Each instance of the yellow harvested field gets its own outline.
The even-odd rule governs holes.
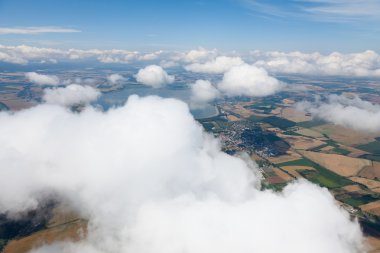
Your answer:
[[[285,104],[293,104],[296,102],[294,100],[288,99],[284,99],[281,101]]]
[[[380,188],[375,188],[371,189],[371,191],[378,193],[380,193]]]
[[[285,141],[289,143],[292,147],[293,148],[297,150],[304,150],[309,149],[323,145],[326,143],[322,141],[317,139],[307,137],[299,136],[294,136],[280,135],[279,133],[279,137],[284,138]]]
[[[359,193],[366,194],[366,191],[362,189],[359,185],[348,185],[344,187],[341,188],[343,189],[348,193]]]
[[[324,151],[329,151],[335,148],[332,146],[327,146],[322,148],[319,150]]]
[[[366,166],[371,165],[371,161],[364,159],[354,158],[336,154],[329,154],[307,151],[300,151],[300,153],[309,159],[334,172],[339,175],[347,177],[356,175],[362,168]]]
[[[81,239],[86,236],[87,222],[80,220],[78,220],[73,222],[57,226],[44,230],[35,233],[29,236],[23,238],[10,241],[3,250],[2,253],[27,253],[32,249],[36,247],[40,246],[44,244],[50,244],[54,242],[61,241],[77,241]]]
[[[299,134],[315,138],[319,138],[324,136],[319,132],[309,129],[305,128],[301,128],[295,133],[299,133]]]
[[[359,173],[358,175],[362,177],[368,178],[371,179],[376,179],[374,178],[380,179],[380,163],[378,162],[373,162],[372,166],[367,166],[362,169]]]
[[[301,158],[301,155],[297,154],[299,153],[292,152],[287,155],[284,155],[276,157],[268,157],[268,160],[273,163],[275,164],[279,163],[283,163],[285,162],[297,160]]]
[[[371,189],[380,187],[380,182],[378,181],[373,180],[365,178],[357,177],[350,177],[350,181],[351,180],[353,181],[364,185]]]
[[[228,110],[229,110],[239,115],[244,118],[247,118],[253,115],[252,111],[249,110],[245,108],[241,105],[239,104],[235,104],[237,105],[231,105],[230,104],[229,109],[225,108]]]
[[[62,204],[60,204],[52,210],[52,217],[49,221],[47,225],[48,228],[71,222],[77,220],[81,219],[80,218],[79,214],[71,209],[71,208]]]
[[[287,107],[282,109],[280,116],[292,121],[297,122],[301,122],[313,120],[311,116],[305,116],[307,115],[303,112],[301,112],[292,107]]]
[[[251,157],[252,160],[257,161],[261,161],[264,159],[262,158],[256,154],[254,153],[252,153],[250,157]]]
[[[272,110],[271,113],[271,114],[276,115],[280,114],[282,110],[282,108],[281,107],[277,107],[277,108]]]
[[[375,237],[371,236],[365,238],[365,242],[368,249],[367,248],[367,253],[379,253],[380,251],[380,238]]]
[[[273,172],[285,181],[290,181],[294,179],[294,178],[285,172],[280,169],[276,168],[273,168]]]
[[[10,110],[15,111],[16,111],[29,108],[37,104],[35,103],[37,102],[29,101],[19,98],[16,93],[12,93],[10,94],[0,94],[0,102],[4,103]]]
[[[241,119],[233,115],[228,115],[227,117],[228,121],[238,121]]]
[[[10,241],[6,246],[3,251],[3,253],[26,253],[30,251],[30,250],[43,244],[50,244],[54,242],[61,241],[77,241],[85,237],[87,233],[87,221],[81,219],[77,213],[67,206],[62,204],[55,207],[52,211],[52,217],[47,224],[47,228],[37,232],[25,237],[15,239]]]
[[[286,171],[293,176],[297,178],[303,178],[301,174],[299,174],[299,171],[306,170],[315,170],[314,168],[307,166],[284,166],[280,168]]]
[[[337,142],[347,145],[352,146],[350,145],[364,144],[373,141],[375,137],[379,136],[379,133],[376,133],[372,134],[360,132],[340,126],[331,124],[326,124],[324,125],[323,125],[312,128],[314,130],[322,133],[327,135],[332,139]]]
[[[368,152],[351,147],[343,145],[341,145],[341,149],[342,148],[350,152],[348,155],[348,156],[353,157],[359,157],[364,154],[368,154]]]
[[[380,214],[380,200],[372,202],[359,206],[361,207],[359,208],[363,211],[379,216]]]

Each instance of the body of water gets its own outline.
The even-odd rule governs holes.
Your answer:
[[[115,91],[104,93],[99,99],[96,104],[100,105],[106,110],[112,107],[116,106],[120,106],[124,104],[130,95],[136,94],[140,96],[144,96],[155,95],[166,98],[176,98],[188,103],[190,99],[190,91],[189,87],[183,84],[172,84],[162,88],[153,88],[146,86],[138,84],[127,84],[124,88]],[[216,107],[212,105],[209,105],[204,108],[191,111],[195,118],[205,118],[214,116],[218,114],[218,111]]]

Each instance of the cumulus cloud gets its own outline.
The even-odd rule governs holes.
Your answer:
[[[155,51],[157,52],[142,54],[144,55],[139,56],[138,59],[144,61],[150,61],[158,59],[159,57],[163,52],[164,51]]]
[[[175,54],[172,58],[177,61],[181,61],[189,63],[200,62],[206,61],[216,57],[218,53],[216,49],[208,50],[204,48],[200,47],[201,48],[191,50],[187,52],[183,53],[179,53]]]
[[[191,107],[194,108],[201,108],[208,104],[210,102],[216,99],[220,94],[220,92],[212,85],[210,81],[206,80],[198,80],[193,84],[191,84]]]
[[[27,72],[29,73],[25,73],[25,77],[31,82],[40,85],[58,85],[59,83],[59,79],[57,76],[53,75],[47,75],[41,74],[34,72]]]
[[[173,83],[175,79],[175,77],[171,75],[168,75],[166,71],[160,66],[156,65],[150,65],[140,70],[139,70],[135,77],[137,81],[138,82],[142,84],[150,86],[154,88],[159,88],[164,86],[167,84]]]
[[[217,88],[221,91],[228,96],[266,96],[271,95],[282,89],[283,85],[280,81],[273,77],[268,74],[267,71],[262,68],[259,68],[255,66],[245,64],[238,66],[232,68],[224,74],[223,79],[217,84]]]
[[[380,105],[370,103],[356,96],[349,98],[343,95],[330,95],[325,102],[317,98],[314,103],[306,102],[306,101],[297,103],[296,105],[299,110],[311,113],[313,117],[319,118],[331,123],[354,129],[355,130],[367,132],[380,132]]]
[[[54,243],[34,249],[32,253],[53,252],[107,252],[164,253],[187,252],[192,253],[215,252],[243,252],[346,253],[363,251],[363,238],[357,221],[351,221],[348,213],[337,207],[333,197],[327,190],[303,181],[288,185],[282,193],[261,190],[257,167],[252,163],[248,164],[242,159],[222,153],[217,140],[203,132],[202,128],[194,119],[185,103],[174,99],[163,99],[156,97],[140,98],[132,95],[125,106],[101,112],[89,107],[78,114],[57,106],[43,105],[12,114],[0,112],[0,129],[2,144],[0,148],[0,161],[3,166],[0,172],[0,212],[14,213],[37,206],[39,195],[48,192],[53,192],[78,209],[83,217],[89,220],[88,235],[83,241]]]
[[[214,74],[223,73],[229,70],[233,67],[238,66],[244,64],[244,61],[239,57],[218,56],[214,59],[213,60],[202,63],[195,63],[185,66],[185,70],[198,73],[207,73]]]
[[[307,53],[295,52],[286,53],[282,52],[263,52],[257,51],[251,52],[252,60],[256,66],[262,67],[271,72],[278,73],[297,74],[314,75],[337,76],[356,76],[360,77],[371,76],[380,77],[380,56],[375,52],[370,50],[360,53],[344,54],[336,52],[327,55],[323,55],[317,52],[308,54]]]
[[[46,103],[51,104],[56,104],[66,106],[71,106],[81,104],[87,104],[95,100],[101,95],[100,91],[90,86],[84,85],[84,86],[76,84],[70,84],[69,86],[49,89],[44,89],[44,94],[42,98]]]
[[[118,74],[110,74],[112,75],[108,75],[107,78],[108,82],[110,82],[112,84],[116,84],[123,80],[125,80],[125,79],[122,75]]]
[[[70,28],[58,27],[52,27],[46,26],[48,27],[0,27],[0,35],[11,34],[31,34],[50,33],[69,33],[82,32],[79,30]]]

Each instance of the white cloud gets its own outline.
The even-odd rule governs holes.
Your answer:
[[[157,88],[165,86],[167,84],[173,83],[175,78],[171,75],[168,75],[166,71],[160,66],[156,65],[151,65],[139,70],[135,77],[137,81],[138,82],[142,84],[150,86],[154,88]]]
[[[0,52],[0,61],[9,63],[18,64],[24,64],[28,63],[28,61],[24,59],[13,54],[11,54],[4,52]]]
[[[336,52],[327,55],[323,55],[319,53],[312,53],[310,54],[298,52],[292,52],[288,53],[280,52],[265,52],[255,51],[251,53],[252,57],[252,60],[256,66],[262,67],[271,72],[277,73],[298,74],[314,75],[335,76],[356,76],[363,77],[380,76],[380,56],[375,52],[369,50],[361,53],[343,54]]]
[[[264,69],[253,66],[251,65],[246,64],[238,66],[232,68],[224,74],[223,79],[217,84],[217,88],[221,91],[228,96],[267,96],[273,94],[282,89],[283,84],[275,78],[269,75]]]
[[[239,57],[218,56],[214,59],[206,62],[204,63],[194,63],[186,66],[185,69],[188,71],[199,73],[207,73],[214,74],[223,73],[229,70],[233,67],[238,66],[244,64],[244,61]]]
[[[342,95],[330,95],[325,102],[318,99],[313,103],[307,102],[301,102],[296,104],[298,110],[309,112],[315,117],[325,120],[325,121],[360,131],[369,132],[380,132],[380,105],[376,105],[363,100],[356,96],[352,98],[349,98]]]
[[[380,4],[378,1],[368,0],[363,0],[359,1],[353,0],[308,0],[305,2],[314,3],[314,5],[310,5],[303,8],[305,12],[309,13],[321,18],[326,18],[337,21],[339,20],[352,21],[367,20],[371,18],[379,19],[380,11]]]
[[[175,61],[162,60],[161,62],[160,60],[160,66],[164,68],[170,68],[179,66],[179,63]]]
[[[351,221],[348,213],[337,207],[334,198],[327,190],[303,181],[290,185],[281,193],[260,190],[257,166],[221,152],[219,144],[212,136],[206,134],[191,115],[185,103],[174,99],[163,99],[156,97],[140,98],[132,95],[125,106],[105,112],[98,111],[90,107],[78,114],[57,106],[44,105],[11,114],[0,112],[0,132],[2,143],[0,147],[0,184],[2,188],[0,195],[0,211],[13,214],[31,207],[35,207],[42,196],[51,193],[60,196],[81,213],[83,218],[89,219],[88,235],[83,241],[54,243],[32,251],[33,253],[52,252],[95,252],[174,253],[183,251],[193,253],[218,252],[222,253],[239,252],[347,253],[363,252],[363,237],[357,221]]]
[[[58,85],[59,83],[59,79],[57,76],[53,75],[47,75],[41,74],[34,72],[27,72],[26,74],[25,72],[25,77],[31,82],[40,85]]]
[[[212,85],[210,81],[206,80],[198,80],[193,84],[191,84],[191,107],[196,108],[200,108],[204,107],[208,103],[216,99],[219,95],[220,94],[218,90]]]
[[[216,49],[210,50],[200,47],[201,48],[191,50],[183,54],[180,54],[178,60],[181,60],[185,62],[191,62],[189,63],[200,62],[205,61],[215,57],[217,55],[217,51]]]
[[[71,106],[81,104],[87,104],[91,102],[96,100],[101,94],[98,90],[90,86],[85,85],[85,86],[80,85],[76,84],[71,84],[65,87],[48,89],[44,89],[44,94],[42,98],[46,103],[51,104],[56,104],[66,106]]]
[[[65,55],[64,51],[58,49],[46,48],[32,47],[24,45],[16,46],[8,46],[0,45],[0,60],[6,62],[17,64],[27,64],[31,60],[40,62],[42,60],[49,60],[61,58]]]
[[[126,79],[121,75],[119,74],[112,74],[107,76],[107,80],[112,84],[115,84],[120,82],[121,81]]]
[[[158,59],[159,57],[163,52],[164,51],[156,51],[158,52],[148,53],[144,54],[138,57],[139,60],[144,61],[150,61]]]
[[[193,50],[186,53],[170,52],[157,51],[157,52],[143,54],[137,51],[122,50],[114,49],[107,50],[93,49],[84,50],[78,49],[71,49],[67,50],[50,48],[34,47],[24,45],[16,46],[8,46],[0,45],[0,61],[18,64],[26,64],[30,62],[36,62],[55,63],[65,60],[75,61],[82,60],[92,60],[107,64],[115,63],[120,64],[126,64],[138,61],[155,60],[163,67],[171,67],[186,64],[185,68],[189,71],[201,73],[223,73],[233,67],[239,65],[244,64],[244,62],[239,56],[222,56],[215,50],[204,50],[206,49]],[[380,77],[380,55],[373,51],[368,50],[364,52],[358,53],[344,54],[336,52],[327,55],[323,55],[319,53],[285,52],[270,52],[252,51],[249,56],[243,58],[248,62],[256,66],[261,67],[272,73],[299,74],[311,75],[338,76]],[[235,52],[230,55],[236,55]]]
[[[0,35],[11,34],[31,34],[50,33],[69,33],[82,32],[79,30],[70,28],[58,27],[50,27],[46,26],[48,27],[0,27]]]
[[[71,49],[68,51],[64,53],[66,53],[66,57],[68,57],[73,60],[80,59],[95,59],[103,63],[117,63],[126,64],[131,62],[137,60],[140,54],[140,53],[136,51],[122,50],[117,49],[105,50],[94,49],[88,50]]]
[[[25,45],[15,46],[8,46],[0,45],[0,60],[6,62],[18,64],[27,64],[29,61],[38,62],[44,61],[49,62],[56,62],[60,60],[71,60],[73,61],[86,59],[89,60],[95,60],[104,63],[119,63],[124,64],[139,60],[140,53],[136,51],[121,50],[115,49],[106,50],[92,49],[85,50],[77,49],[71,49],[67,50],[50,48],[34,47],[29,46]]]
[[[375,0],[310,0],[301,1],[297,0],[289,0],[286,5],[276,5],[267,1],[261,0],[243,0],[242,2],[246,4],[252,11],[259,12],[278,18],[290,18],[302,20],[310,20],[322,22],[353,23],[358,22],[366,22],[368,24],[379,20],[380,10],[380,3]]]

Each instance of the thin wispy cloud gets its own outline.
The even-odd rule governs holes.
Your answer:
[[[11,34],[32,34],[51,33],[74,33],[81,32],[80,30],[71,28],[57,27],[51,27],[48,26],[44,27],[0,27],[0,35]]]
[[[245,5],[253,11],[267,15],[282,18],[308,19],[313,21],[328,22],[365,22],[369,21],[380,20],[380,2],[375,0],[298,0],[291,0],[285,1],[281,4],[275,1],[251,0],[242,0]]]

